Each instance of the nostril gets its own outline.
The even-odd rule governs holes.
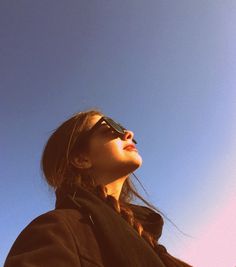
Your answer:
[[[126,130],[125,134],[125,138],[128,139],[132,139],[133,137],[133,133],[131,131],[127,130]]]
[[[134,142],[133,143],[137,144],[136,140],[134,138],[134,133],[132,131],[126,130],[125,131],[125,132],[122,136],[122,138],[125,140],[130,139]]]

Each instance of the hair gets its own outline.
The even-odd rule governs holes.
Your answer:
[[[84,171],[75,167],[72,163],[72,158],[87,151],[87,143],[80,144],[78,141],[85,136],[90,127],[90,120],[93,115],[105,115],[97,109],[93,109],[82,112],[76,113],[59,126],[53,133],[48,140],[44,148],[41,160],[41,168],[44,177],[49,185],[53,187],[55,190],[60,188],[65,184],[81,185],[89,189],[93,186],[92,178]],[[145,200],[137,191],[129,176],[124,183],[122,189],[120,196],[120,201],[123,202],[129,203],[136,197],[138,198],[150,207],[157,210],[154,206]]]
[[[150,245],[162,258],[167,263],[179,263],[179,266],[187,267],[191,266],[168,254],[163,246],[159,245],[154,236],[150,233],[144,230],[142,225],[134,216],[133,211],[127,206],[135,197],[139,199],[151,208],[162,214],[158,209],[146,200],[139,194],[130,177],[126,179],[123,185],[119,199],[119,201],[112,196],[107,194],[106,187],[101,185],[95,186],[92,177],[89,176],[87,172],[75,167],[72,163],[73,158],[87,151],[88,142],[79,143],[78,141],[85,136],[90,127],[90,119],[95,115],[104,115],[99,109],[91,109],[86,111],[76,113],[64,122],[55,130],[48,140],[43,151],[41,161],[41,169],[48,184],[56,190],[58,189],[62,190],[64,185],[82,186],[94,193],[95,192],[100,198],[106,202],[128,222]]]

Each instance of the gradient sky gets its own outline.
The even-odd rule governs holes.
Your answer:
[[[143,166],[135,172],[150,195],[140,189],[140,193],[168,216],[188,237],[179,231],[166,220],[161,241],[171,253],[198,267],[232,267],[236,265],[235,249],[236,245],[235,215],[236,207],[236,163],[236,126],[236,93],[235,89],[236,75],[236,2],[232,0],[178,1],[141,1],[137,0],[123,1],[73,1],[51,0],[32,1],[26,0],[11,1],[3,0],[0,4],[0,87],[1,93],[0,114],[1,118],[0,191],[1,210],[0,229],[1,242],[0,249],[0,265],[2,264],[12,244],[20,232],[32,219],[54,207],[54,195],[42,178],[39,165],[42,149],[52,130],[74,113],[89,108],[96,107],[134,131],[140,153],[143,158]]]

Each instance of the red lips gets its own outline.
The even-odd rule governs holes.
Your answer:
[[[129,144],[125,146],[124,149],[136,149],[136,146],[133,144]]]

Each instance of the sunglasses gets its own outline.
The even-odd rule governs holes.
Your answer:
[[[120,124],[116,122],[110,118],[105,116],[102,116],[98,121],[89,131],[87,131],[83,139],[83,142],[85,137],[86,139],[94,133],[97,129],[101,127],[102,123],[102,122],[106,121],[105,122],[110,128],[112,130],[120,136],[124,136],[127,131],[127,129]],[[136,145],[137,143],[135,139],[132,140]],[[80,142],[82,142],[81,138],[79,141]]]

